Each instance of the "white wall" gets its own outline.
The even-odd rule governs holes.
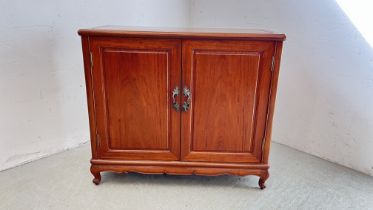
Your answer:
[[[194,0],[191,5],[190,24],[196,27],[219,27],[258,28],[271,29],[278,32],[286,33],[288,38],[284,45],[284,49],[274,123],[273,140],[320,157],[352,168],[373,176],[373,48],[368,44],[343,12],[334,0],[316,0],[312,1],[280,0],[255,1],[241,0],[224,1],[220,0]]]
[[[88,141],[89,137],[83,66],[80,39],[76,32],[80,28],[102,25],[167,26],[187,25],[189,6],[188,1],[180,0],[137,1],[125,0],[106,1],[100,0],[68,0],[62,1],[40,0],[32,1],[10,0],[0,0],[0,135],[0,170],[1,170],[73,147]]]
[[[229,0],[160,0],[154,1],[124,0],[106,1],[94,0],[40,1],[0,0],[0,170],[4,169],[66,149],[87,141],[89,137],[85,90],[80,41],[76,29],[100,25],[167,26],[183,27],[188,25],[198,27],[264,28],[286,33],[289,38],[285,41],[274,125],[273,140],[369,174],[373,175],[373,103],[373,51],[333,0],[298,1],[294,0]]]

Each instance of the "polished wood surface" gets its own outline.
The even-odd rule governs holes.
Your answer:
[[[96,159],[92,159],[90,162],[93,164],[103,165],[107,164],[114,165],[127,165],[156,166],[164,166],[185,167],[202,167],[209,168],[213,167],[230,168],[249,168],[268,169],[269,165],[267,164],[249,163],[230,163],[204,162],[182,161],[157,161],[151,160],[153,161],[147,160],[108,160]]]
[[[94,105],[95,103],[93,93],[92,75],[91,72],[90,46],[89,39],[88,37],[82,37],[81,39],[82,43],[82,47],[84,66],[85,72],[84,70],[85,76],[86,86],[87,102],[89,115],[90,137],[92,156],[92,158],[98,158],[98,146],[96,136],[97,138],[96,131],[96,122],[95,109]]]
[[[144,27],[135,27],[113,26],[102,26],[89,29],[82,29],[77,32],[81,35],[92,36],[126,37],[151,37],[174,38],[183,38],[190,39],[194,38],[223,39],[238,39],[261,40],[272,40],[283,41],[287,37],[283,34],[279,34],[269,31],[260,29],[256,29],[212,28],[166,28]]]
[[[234,162],[260,162],[262,141],[264,137],[265,121],[260,119],[268,112],[266,106],[269,94],[271,70],[271,64],[274,47],[274,43],[270,42],[238,41],[198,41],[184,40],[183,45],[183,84],[191,89],[193,98],[190,111],[182,114],[182,160],[191,161]]]
[[[267,115],[266,130],[263,147],[262,163],[267,164],[269,159],[270,144],[271,140],[272,128],[274,113],[276,97],[277,89],[279,74],[281,57],[283,45],[283,42],[276,42],[275,45],[275,50],[273,68],[271,83],[270,96],[267,108],[268,108]]]
[[[268,160],[274,107],[282,46],[285,35],[262,31],[226,30],[208,29],[204,30],[186,29],[165,30],[161,29],[137,29],[104,27],[100,28],[79,30],[82,41],[92,148],[91,172],[94,176],[93,183],[100,184],[102,171],[111,171],[121,173],[132,172],[158,174],[162,173],[186,175],[192,174],[203,175],[256,175],[260,177],[259,184],[261,189],[265,188],[265,182],[268,178]],[[188,87],[191,92],[190,108],[185,111],[173,109],[172,96],[175,87],[179,87],[181,93],[174,99],[180,106],[188,100],[183,94],[183,88]]]
[[[173,87],[180,84],[180,47],[181,42],[177,40],[126,39],[92,38],[91,47],[93,55],[93,68],[92,72],[96,107],[96,116],[102,120],[97,120],[97,129],[100,140],[99,157],[104,158],[116,158],[162,160],[175,160],[179,159],[180,114],[172,110],[170,104],[170,98]]]
[[[94,177],[93,181],[97,186],[101,181],[101,177],[100,172],[105,171],[120,173],[127,173],[134,172],[144,174],[159,174],[182,175],[200,175],[207,176],[230,175],[242,176],[251,175],[255,175],[260,177],[259,184],[260,188],[263,189],[265,188],[264,182],[269,176],[267,169],[253,168],[237,168],[215,167],[208,167],[210,168],[202,167],[188,167],[166,166],[152,166],[130,165],[113,165],[107,164],[101,165],[97,164],[93,164],[90,169],[90,170]]]

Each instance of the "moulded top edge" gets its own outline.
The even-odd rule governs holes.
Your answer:
[[[78,30],[78,34],[82,36],[111,36],[134,37],[153,37],[176,38],[219,38],[228,38],[249,39],[272,40],[284,41],[286,38],[285,34],[280,34],[265,30],[257,29],[249,29],[227,28],[164,28],[142,27],[134,27],[112,26],[102,26],[89,29],[82,29]]]

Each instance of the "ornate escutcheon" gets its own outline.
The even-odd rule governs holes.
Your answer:
[[[180,106],[176,101],[176,97],[179,96],[180,91],[178,86],[177,86],[173,89],[172,94],[172,107],[177,111],[179,111],[180,107]]]
[[[185,100],[182,106],[182,111],[187,112],[190,107],[191,97],[191,93],[190,89],[187,88],[189,87],[184,87],[183,89],[183,93],[184,97],[188,98],[186,100],[186,102]]]

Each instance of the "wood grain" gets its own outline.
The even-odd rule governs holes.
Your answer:
[[[264,163],[268,163],[269,157],[270,146],[272,130],[273,121],[275,105],[276,97],[278,82],[280,67],[281,56],[282,52],[283,42],[276,42],[275,52],[274,57],[275,58],[274,63],[271,82],[271,90],[269,98],[267,115],[266,124],[265,138],[263,144],[263,149],[262,162]]]
[[[172,89],[180,83],[180,40],[161,40],[125,39],[110,39],[92,38],[91,42],[93,57],[93,81],[95,97],[96,116],[100,118],[97,121],[97,129],[100,140],[100,158],[146,159],[175,160],[179,159],[180,114],[171,109],[170,100]]]
[[[93,92],[92,76],[90,58],[90,44],[89,37],[85,36],[84,36],[82,37],[81,37],[83,56],[84,68],[86,87],[87,101],[89,117],[90,135],[92,158],[97,158],[98,156],[98,146],[96,136],[96,124],[95,111],[94,102],[95,104]]]
[[[270,31],[259,29],[244,29],[222,28],[166,28],[144,27],[134,27],[112,26],[104,26],[88,29],[81,29],[77,32],[81,35],[89,36],[114,37],[137,37],[150,38],[148,37],[187,39],[228,39],[253,40],[282,41],[286,38],[285,34],[277,34]]]
[[[191,108],[188,112],[182,114],[182,144],[181,159],[185,161],[237,162],[259,162],[261,158],[261,145],[264,137],[265,121],[259,118],[264,117],[267,111],[266,106],[270,88],[271,62],[274,46],[274,42],[232,41],[209,41],[183,40],[183,86],[190,87],[193,96]]]
[[[210,29],[201,30],[191,29],[177,29],[173,30],[141,28],[136,29],[104,27],[100,28],[79,30],[82,40],[90,128],[92,155],[90,170],[94,177],[93,182],[99,185],[102,171],[111,171],[119,173],[136,172],[150,174],[169,174],[188,175],[192,174],[213,176],[226,174],[243,176],[248,175],[256,175],[260,177],[258,184],[262,190],[268,177],[268,159],[270,147],[272,124],[282,46],[285,35],[263,31]],[[175,86],[191,88],[190,109],[185,112],[180,112],[173,109],[171,95]],[[176,102],[180,104],[186,102],[186,97],[176,95]]]
[[[250,168],[255,169],[255,168],[262,169],[268,169],[269,165],[268,164],[246,163],[219,163],[203,162],[181,161],[161,161],[139,160],[109,160],[95,159],[91,159],[91,163],[95,165],[130,165],[153,166],[164,166],[187,167],[200,167],[211,168],[215,167],[228,168],[246,168],[246,169]]]
[[[120,173],[125,173],[134,172],[144,174],[159,174],[182,175],[201,175],[208,176],[231,175],[242,176],[251,175],[255,175],[261,177],[260,185],[261,189],[264,189],[264,183],[266,176],[268,179],[268,173],[267,169],[263,169],[255,168],[252,169],[248,168],[226,168],[214,167],[210,168],[198,167],[186,167],[164,166],[141,166],[135,165],[131,166],[123,165],[92,165],[90,170],[94,176],[93,182],[97,185],[101,182],[101,177],[100,172],[105,171]]]
[[[168,67],[168,52],[164,51],[109,49],[101,49],[103,64],[103,69],[105,80],[105,92],[107,103],[109,138],[109,147],[114,150],[121,149],[138,149],[161,150],[168,149],[169,133],[170,128],[169,119],[168,99],[169,87],[168,75],[170,74]]]

